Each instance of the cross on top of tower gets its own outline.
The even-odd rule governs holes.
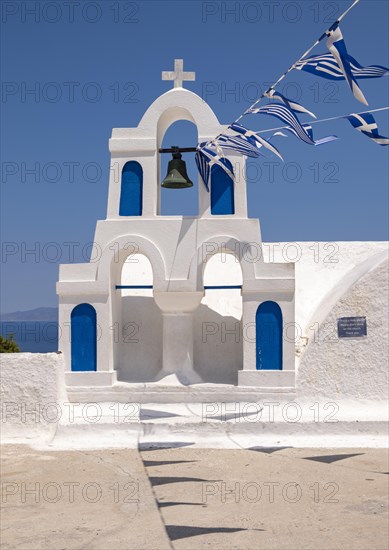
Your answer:
[[[174,88],[183,87],[183,80],[190,81],[195,81],[195,72],[183,72],[183,59],[174,59],[174,71],[162,71],[162,80],[174,80]]]

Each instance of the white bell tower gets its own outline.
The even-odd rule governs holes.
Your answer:
[[[221,372],[234,353],[235,382],[240,386],[254,386],[263,391],[293,390],[295,385],[294,342],[284,337],[285,327],[294,323],[294,265],[263,262],[259,221],[247,218],[247,203],[245,169],[246,157],[236,154],[227,155],[237,179],[229,188],[233,195],[233,210],[213,212],[211,203],[220,183],[212,171],[210,193],[199,177],[199,217],[162,216],[160,206],[160,150],[165,132],[175,121],[188,120],[197,126],[199,142],[209,141],[226,129],[201,97],[181,87],[183,80],[195,80],[195,73],[184,73],[182,60],[175,60],[175,72],[163,72],[163,79],[174,80],[174,88],[157,98],[144,115],[136,128],[114,128],[108,145],[111,155],[107,218],[97,223],[94,241],[101,253],[98,259],[85,264],[61,265],[58,284],[60,327],[68,327],[68,333],[63,329],[59,345],[66,359],[66,384],[73,387],[112,387],[118,384],[154,383],[184,385],[207,383],[204,374],[207,369]],[[196,327],[201,321],[204,295],[204,271],[209,258],[218,253],[233,255],[242,270],[242,283],[239,287],[242,303],[242,317],[239,321],[239,338],[232,352],[227,345],[223,356],[223,345],[217,347],[217,359],[210,342],[203,342]],[[146,257],[151,269],[151,282],[137,265],[132,268],[138,274],[134,284],[122,285],[123,265],[131,275],[131,258],[139,260],[140,255]],[[131,343],[125,342],[128,326],[139,331]],[[208,365],[198,368],[197,358],[208,356]],[[267,322],[272,323],[276,322],[264,337]],[[220,292],[229,292],[220,285]],[[225,383],[221,375],[217,381]]]

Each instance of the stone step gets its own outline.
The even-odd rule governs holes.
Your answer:
[[[314,421],[310,407],[301,407],[301,418],[297,421],[292,419],[291,409],[285,409],[286,403],[282,404],[271,412],[263,405],[251,403],[202,404],[198,403],[180,404],[173,403],[163,405],[152,403],[145,405],[123,404],[117,403],[94,403],[73,405],[73,409],[66,407],[66,413],[61,418],[54,436],[48,445],[53,448],[145,448],[194,445],[205,448],[239,448],[284,446],[321,447],[325,446],[346,447],[368,446],[381,447],[387,445],[387,425],[385,421],[369,420],[359,421],[345,414],[336,421]]]
[[[267,400],[278,401],[280,397],[292,402],[296,395],[295,389],[291,387],[269,388],[238,386],[223,384],[196,384],[188,386],[180,385],[164,385],[156,383],[145,383],[131,384],[119,382],[111,386],[90,387],[80,386],[68,386],[66,391],[70,402],[88,403],[97,401],[102,402],[137,403],[203,403],[216,401],[253,402]]]

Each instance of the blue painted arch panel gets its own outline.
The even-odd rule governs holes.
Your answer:
[[[143,171],[141,165],[135,161],[129,161],[123,167],[121,179],[121,190],[119,212],[119,216],[142,216],[143,200]]]
[[[234,182],[222,168],[216,164],[212,166],[211,173],[211,187],[210,191],[211,197],[211,215],[227,215],[235,213],[234,198]],[[224,158],[220,161],[232,171],[232,165],[230,161]]]
[[[282,370],[282,352],[283,322],[281,309],[277,303],[272,301],[267,301],[259,305],[256,315],[256,370]]]
[[[71,371],[97,371],[97,339],[96,330],[97,326],[96,319],[96,310],[90,304],[85,303],[77,305],[72,311],[71,316]]]

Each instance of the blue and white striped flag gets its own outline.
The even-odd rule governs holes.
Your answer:
[[[389,145],[389,138],[382,136],[378,132],[378,127],[376,121],[371,113],[366,113],[362,114],[352,114],[348,116],[344,117],[349,120],[353,127],[371,139],[378,144],[382,146]]]
[[[294,68],[300,71],[305,71],[320,77],[332,80],[345,80],[345,77],[342,71],[339,67],[332,53],[325,53],[325,54],[314,56],[298,61]],[[350,54],[348,57],[353,76],[357,79],[361,79],[378,78],[389,74],[389,69],[382,66],[376,65],[362,67]]]
[[[267,140],[261,137],[253,131],[249,130],[242,126],[234,122],[229,128],[239,134],[246,137],[249,142],[254,146],[259,149],[263,146],[272,152],[276,155],[282,160],[283,159],[280,153],[276,147],[270,143],[270,138]],[[281,133],[276,133],[283,135],[285,135]]]
[[[199,148],[196,152],[195,157],[195,161],[200,175],[204,183],[207,190],[208,192],[209,190],[209,180],[210,174],[209,159],[204,155],[200,149]]]
[[[209,186],[212,166],[216,164],[222,168],[233,181],[235,180],[234,173],[228,167],[224,162],[224,157],[214,152],[211,148],[212,147],[211,142],[203,142],[198,145],[196,154],[195,159],[199,172],[208,191],[209,191]]]
[[[319,145],[338,139],[337,136],[328,136],[319,140],[314,140],[311,127],[307,125],[302,125],[297,117],[290,108],[284,105],[276,104],[269,104],[261,107],[249,109],[250,113],[265,114],[277,117],[280,120],[288,125],[287,130],[306,143],[312,145]]]
[[[302,126],[307,133],[309,137],[312,141],[313,145],[318,146],[327,143],[331,142],[338,139],[338,137],[334,135],[327,136],[323,138],[316,140],[314,140],[312,126],[307,124],[303,124]],[[293,128],[289,128],[289,131],[298,137],[295,130]]]
[[[346,46],[340,29],[337,23],[326,32],[328,37],[326,45],[336,60],[337,63],[349,85],[355,98],[365,105],[369,105],[353,74]]]
[[[217,145],[222,149],[224,149],[236,151],[248,157],[255,158],[262,154],[256,146],[251,143],[248,139],[243,136],[239,135],[234,135],[222,134],[217,140]]]
[[[317,118],[316,115],[311,112],[304,107],[296,101],[288,99],[284,95],[277,91],[272,88],[267,92],[266,91],[265,96],[269,98],[278,100],[282,102],[295,112],[301,113],[305,113],[313,117],[313,118]]]

